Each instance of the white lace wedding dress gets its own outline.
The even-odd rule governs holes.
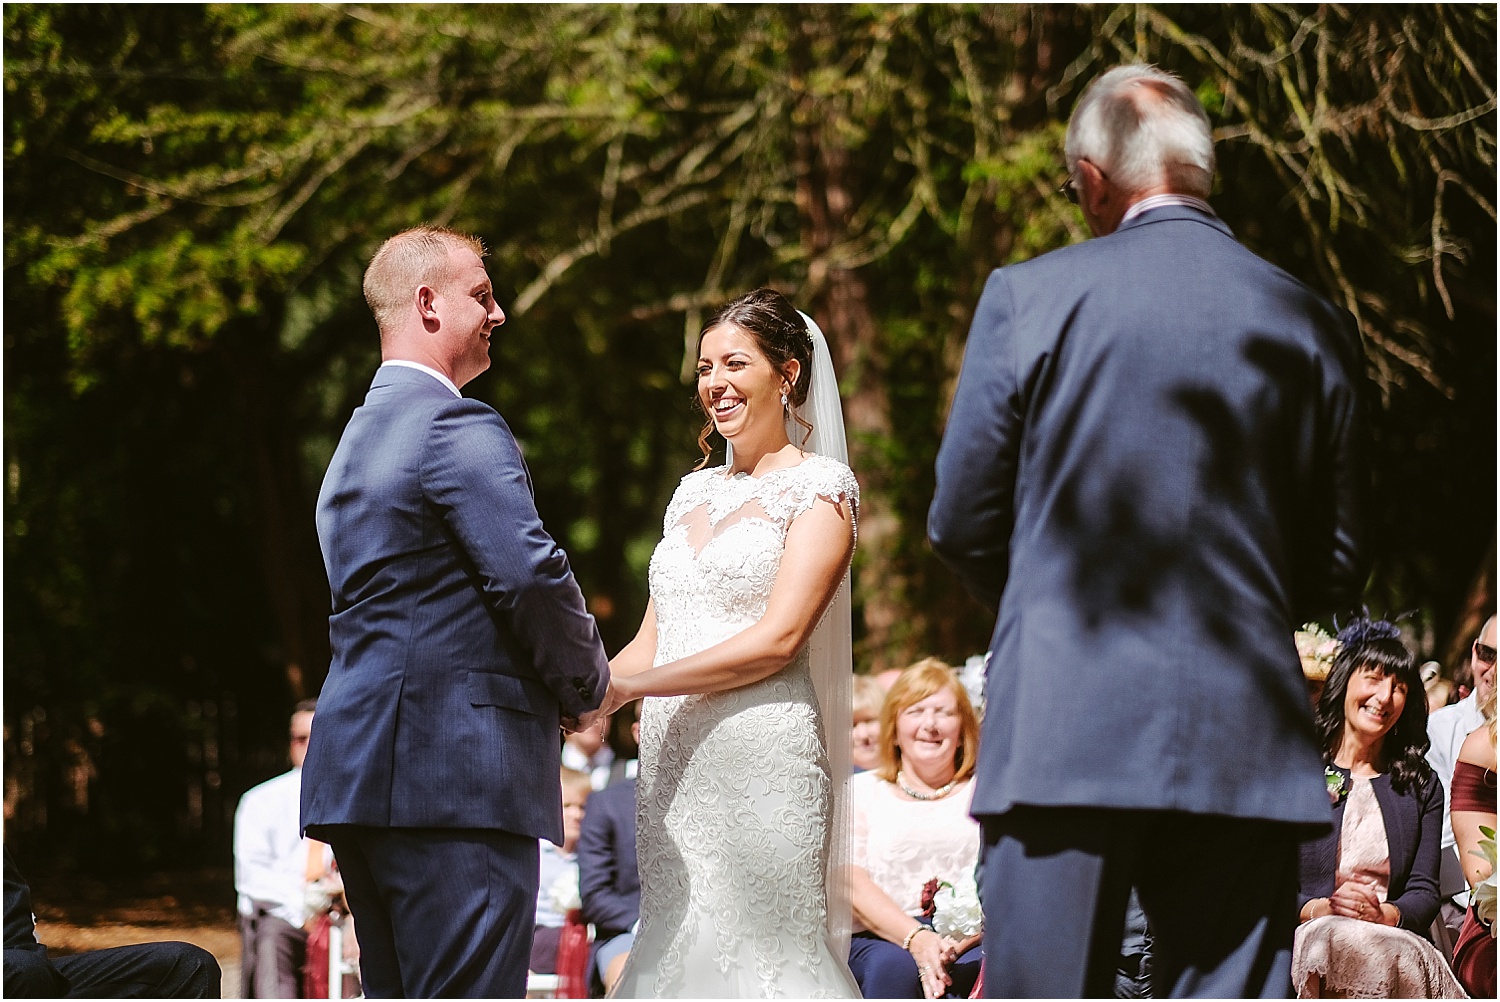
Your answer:
[[[644,699],[641,722],[637,843],[641,891],[641,925],[614,997],[860,997],[845,958],[829,950],[827,873],[830,862],[832,782],[822,723],[805,648],[787,667],[763,681],[721,693]],[[788,526],[820,497],[857,506],[858,486],[847,466],[833,459],[812,455],[798,465],[755,478],[744,474],[726,478],[724,467],[692,473],[682,480],[666,512],[664,537],[652,557],[649,579],[657,620],[657,665],[697,653],[745,629],[762,617],[782,559]]]

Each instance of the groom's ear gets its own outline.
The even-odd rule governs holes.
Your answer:
[[[441,321],[436,306],[438,295],[437,291],[432,285],[422,284],[415,289],[413,296],[415,306],[424,326],[430,331],[436,330]]]

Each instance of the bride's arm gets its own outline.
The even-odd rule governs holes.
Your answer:
[[[819,497],[808,511],[797,517],[788,529],[783,558],[762,619],[734,636],[695,655],[626,676],[616,675],[614,680],[622,703],[645,696],[687,695],[728,690],[762,680],[786,666],[807,641],[844,576],[854,545],[850,501],[835,504]]]
[[[618,681],[621,677],[635,675],[651,668],[655,658],[657,639],[656,619],[653,599],[648,604],[642,623],[635,637],[610,660],[610,670],[612,679]]]

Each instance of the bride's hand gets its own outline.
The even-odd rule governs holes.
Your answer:
[[[613,713],[638,697],[631,693],[630,680],[628,676],[612,675],[610,685],[603,706],[606,713]]]

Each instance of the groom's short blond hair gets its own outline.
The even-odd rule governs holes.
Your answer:
[[[363,292],[383,337],[391,329],[415,290],[423,284],[439,288],[452,276],[451,251],[467,249],[482,259],[487,253],[480,238],[438,226],[422,225],[396,234],[384,242],[374,256],[364,275]]]

